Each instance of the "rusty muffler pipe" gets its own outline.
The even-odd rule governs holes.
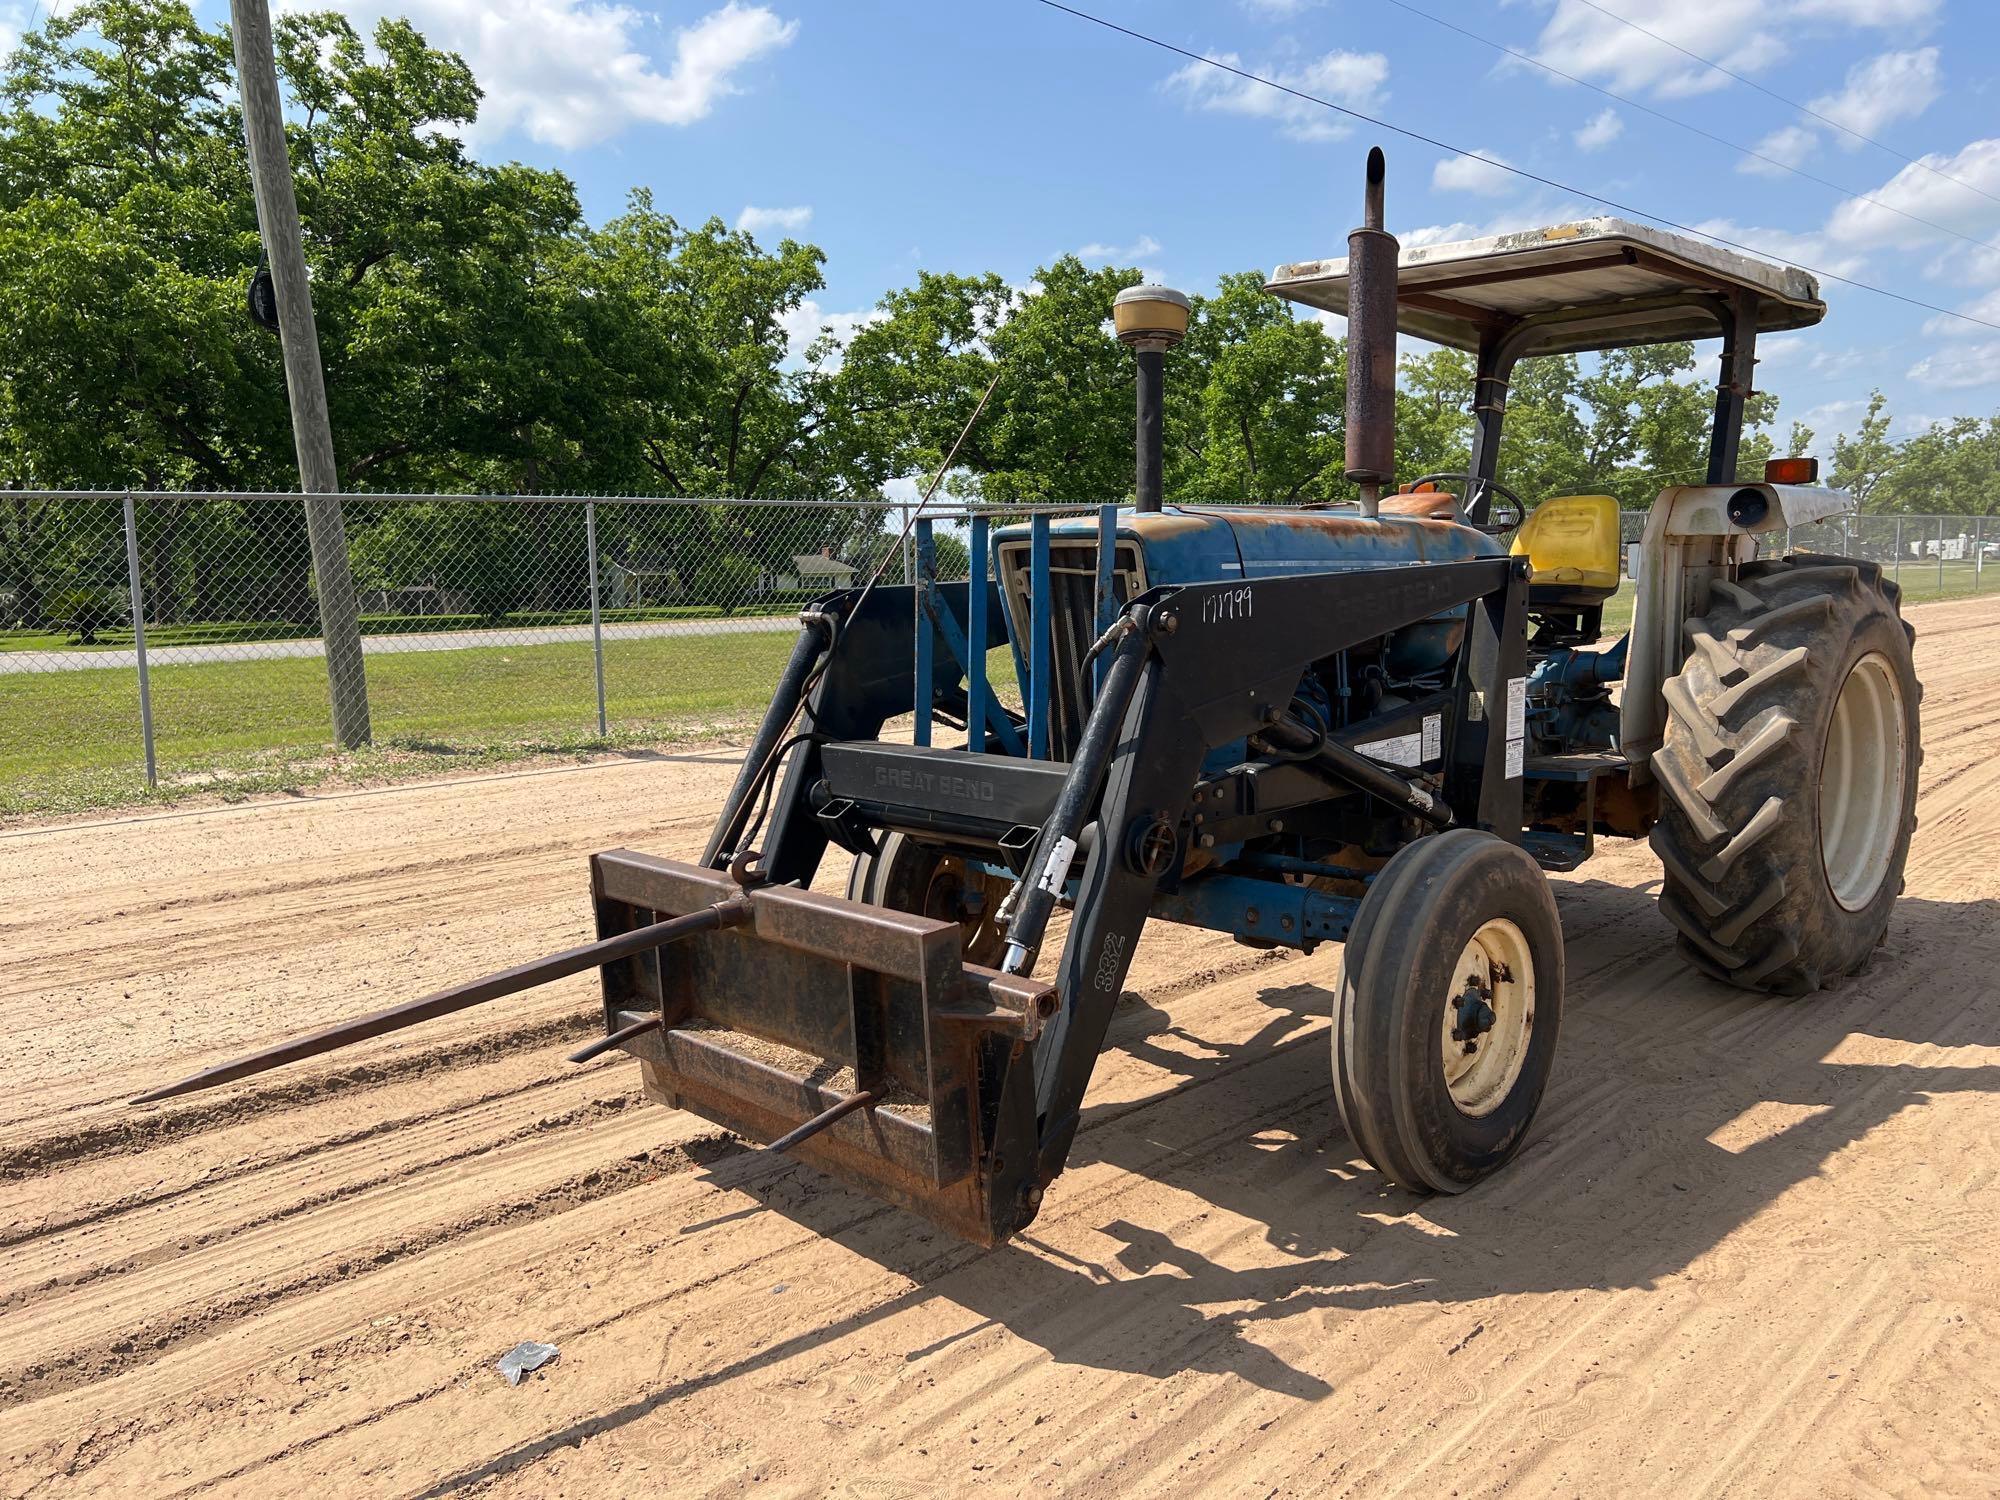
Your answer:
[[[1345,477],[1359,486],[1361,514],[1370,518],[1378,516],[1381,487],[1393,479],[1395,456],[1396,317],[1399,242],[1383,229],[1386,164],[1382,150],[1375,146],[1367,158],[1364,225],[1349,234]]]

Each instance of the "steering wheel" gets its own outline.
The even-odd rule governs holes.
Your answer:
[[[1511,510],[1511,519],[1478,523],[1469,520],[1465,523],[1488,535],[1500,536],[1519,527],[1526,518],[1526,507],[1517,494],[1497,481],[1466,472],[1439,472],[1425,475],[1412,482],[1411,489],[1441,481],[1461,481],[1469,486],[1468,495],[1477,495],[1483,488],[1502,498]],[[1469,499],[1461,508],[1468,516],[1474,506]]]

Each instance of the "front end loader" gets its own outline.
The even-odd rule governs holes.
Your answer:
[[[1917,690],[1893,589],[1870,564],[1759,557],[1760,542],[1838,511],[1844,497],[1805,484],[1734,482],[1757,329],[1804,327],[1824,313],[1809,277],[1610,220],[1404,254],[1382,227],[1384,163],[1375,151],[1348,259],[1281,267],[1270,290],[1349,318],[1347,472],[1362,500],[1344,508],[1166,507],[1159,498],[1159,359],[1185,328],[1186,302],[1158,288],[1122,297],[1116,326],[1140,356],[1137,504],[1088,517],[964,518],[970,582],[936,580],[934,516],[913,522],[914,583],[850,588],[815,600],[700,860],[613,850],[592,859],[597,941],[224,1066],[147,1097],[207,1087],[587,968],[602,973],[604,1035],[577,1058],[618,1047],[638,1060],[649,1097],[699,1114],[982,1244],[999,1244],[1031,1222],[1068,1157],[1096,1059],[1148,920],[1190,924],[1255,947],[1343,946],[1332,1025],[1334,1099],[1355,1147],[1389,1179],[1420,1192],[1462,1192],[1521,1148],[1554,1060],[1565,988],[1561,924],[1545,872],[1575,868],[1600,836],[1651,837],[1667,871],[1662,907],[1698,967],[1742,987],[1808,991],[1867,960],[1899,889],[1914,800]],[[1519,357],[1722,333],[1725,343],[1708,484],[1664,491],[1636,555],[1637,617],[1629,640],[1601,642],[1603,605],[1621,581],[1617,506],[1603,497],[1550,498],[1530,511],[1495,476],[1508,376]],[[1476,439],[1465,471],[1393,484],[1395,339],[1399,328],[1477,353]],[[1019,710],[987,678],[988,652],[1007,647],[1017,663]],[[847,863],[844,895],[822,889],[829,858]]]

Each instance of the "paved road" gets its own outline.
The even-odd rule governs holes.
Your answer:
[[[366,656],[473,649],[487,647],[590,643],[591,627],[580,625],[364,636],[363,649]],[[318,638],[148,648],[149,667],[221,661],[317,658],[324,655],[322,642]],[[790,614],[780,616],[615,623],[602,626],[606,641],[685,636],[703,636],[751,633],[793,633],[799,626]],[[77,650],[0,652],[0,675],[85,669],[135,669],[135,650]]]

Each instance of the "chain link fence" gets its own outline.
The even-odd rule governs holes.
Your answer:
[[[903,583],[913,568],[904,503],[703,501],[659,497],[352,495],[340,502],[359,618],[358,640],[332,642],[337,664],[358,648],[377,753],[440,757],[720,740],[753,725],[795,637],[797,609],[811,598],[881,575]],[[305,512],[296,494],[87,494],[0,492],[0,813],[71,804],[66,785],[258,786],[260,776],[326,756],[331,740],[327,655]],[[966,577],[962,510],[935,504],[938,578]]]
[[[879,565],[892,583],[910,577],[904,506],[895,503],[705,501],[648,497],[355,496],[340,502],[359,613],[359,649],[376,754],[439,758],[723,740],[753,724],[790,646],[797,609],[806,599],[865,580]],[[331,739],[326,658],[304,506],[289,494],[92,494],[0,491],[0,812],[38,811],[110,800],[157,781],[177,787],[253,788],[326,758]],[[2000,520],[1973,516],[1853,516],[1821,523],[1774,542],[1881,561],[1913,600],[2000,588]],[[939,578],[965,577],[963,528],[943,518],[937,529]],[[1627,512],[1625,540],[1638,540],[1646,513]]]

